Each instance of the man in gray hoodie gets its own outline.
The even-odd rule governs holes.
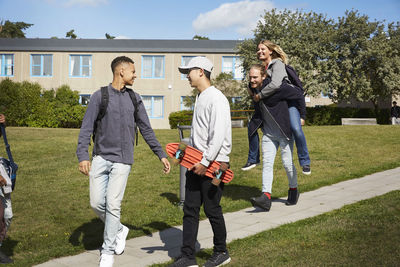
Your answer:
[[[143,103],[139,94],[134,93],[137,100],[137,106],[134,106],[128,91],[127,85],[131,86],[136,76],[134,62],[128,57],[122,56],[114,59],[111,64],[113,75],[113,81],[107,86],[108,96],[108,105],[104,116],[100,121],[96,122],[102,101],[102,95],[101,90],[96,91],[91,98],[81,126],[76,153],[79,161],[79,169],[84,175],[89,175],[90,183],[90,204],[94,211],[105,224],[104,233],[104,240],[101,251],[100,267],[111,267],[114,261],[113,254],[123,254],[125,242],[129,229],[120,223],[120,209],[127,181],[133,162],[136,123],[145,141],[162,162],[164,173],[169,173],[170,165],[165,154],[152,129]],[[89,160],[88,146],[95,129],[95,133],[92,164]],[[134,114],[136,109],[137,113],[136,122]],[[97,126],[94,130],[95,121]]]

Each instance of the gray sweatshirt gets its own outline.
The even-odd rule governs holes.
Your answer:
[[[271,77],[271,82],[269,83],[261,90],[260,95],[261,99],[265,98],[271,95],[277,90],[279,89],[284,79],[288,80],[288,76],[285,68],[285,64],[279,59],[278,58],[276,59],[272,59],[270,63],[267,68],[267,76]]]
[[[120,91],[113,88],[110,83],[108,87],[109,99],[107,110],[104,117],[100,122],[96,134],[96,141],[93,150],[93,155],[99,155],[106,160],[119,163],[130,164],[134,163],[133,155],[134,151],[135,135],[134,106],[128,92],[124,88]],[[89,156],[88,149],[93,131],[95,121],[99,112],[101,100],[101,90],[97,90],[91,97],[81,126],[76,153],[79,161],[89,160]],[[150,123],[143,103],[139,94],[135,93],[138,101],[138,113],[137,123],[140,131],[146,142],[159,159],[167,157],[156,137]]]
[[[198,95],[196,99],[192,123],[191,140],[191,144],[196,148],[203,152],[203,159],[201,160],[201,164],[208,167],[212,161],[229,162],[229,155],[232,147],[230,106],[228,101],[221,91],[212,86],[211,86]]]

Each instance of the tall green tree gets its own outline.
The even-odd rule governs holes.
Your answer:
[[[399,24],[395,25],[392,22],[388,27],[388,32],[385,31],[386,25],[378,21],[370,22],[368,16],[364,15],[360,15],[357,11],[347,11],[343,17],[339,18],[335,28],[335,33],[332,39],[332,51],[331,56],[328,60],[329,67],[327,71],[331,81],[330,86],[330,94],[332,99],[337,102],[350,102],[354,100],[372,103],[377,111],[379,101],[386,99],[399,94],[400,75],[399,36]]]
[[[298,11],[292,11],[290,10],[278,11],[274,9],[265,14],[254,31],[254,38],[246,40],[238,46],[239,53],[243,60],[243,67],[247,71],[252,63],[259,63],[256,57],[256,52],[257,46],[261,40],[269,40],[281,46],[287,54],[289,58],[289,64],[295,68],[303,82],[303,86],[309,95],[318,95],[328,82],[319,75],[326,69],[326,59],[329,53],[328,51],[330,40],[330,36],[333,31],[333,21],[325,16],[314,12],[305,13]]]
[[[32,24],[31,24],[23,22],[12,22],[8,20],[4,21],[6,22],[1,21],[0,24],[0,38],[25,38],[25,35],[24,30],[28,29],[30,27],[34,25]]]

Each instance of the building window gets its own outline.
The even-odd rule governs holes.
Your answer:
[[[164,110],[163,103],[163,96],[142,96],[142,98],[144,105],[146,109],[147,115],[148,113],[149,118],[163,118],[163,108]]]
[[[70,55],[70,59],[69,76],[72,77],[91,77],[92,61],[92,56],[90,55]]]
[[[47,77],[52,76],[52,55],[44,54],[32,54],[31,57],[31,76],[45,76]]]
[[[243,79],[243,74],[242,59],[241,61],[240,57],[234,56],[223,56],[222,59],[222,71],[226,73],[231,73],[234,79]]]
[[[181,62],[181,66],[186,66],[192,58],[196,57],[194,56],[182,56]],[[187,75],[185,74],[181,74],[181,79],[183,80],[187,80]]]
[[[141,77],[143,78],[147,78],[158,79],[164,78],[164,68],[165,70],[164,61],[165,61],[164,56],[142,56],[142,73]]]
[[[0,76],[13,76],[14,74],[14,55],[12,54],[0,54],[0,66],[1,68],[0,72]]]
[[[90,96],[92,95],[88,94],[81,94],[79,99],[79,103],[84,106],[87,106],[89,104]]]
[[[194,110],[194,103],[195,101],[192,96],[181,96],[180,103],[180,108],[181,112],[183,110]],[[192,98],[193,102],[192,100],[192,106],[190,107],[185,106],[184,101],[187,98]]]

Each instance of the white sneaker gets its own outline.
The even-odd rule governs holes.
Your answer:
[[[112,267],[114,262],[114,256],[110,254],[101,254],[100,260],[99,267]]]
[[[129,232],[129,228],[123,225],[122,226],[122,231],[119,232],[116,237],[116,241],[115,254],[120,255],[124,252],[125,247],[126,243],[126,239]]]

